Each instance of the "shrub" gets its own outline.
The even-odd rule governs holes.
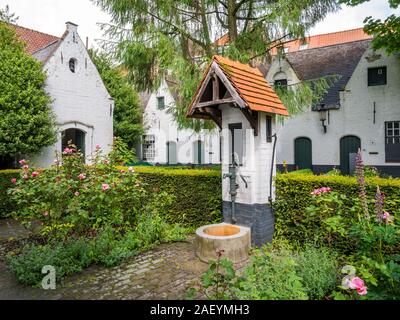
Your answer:
[[[172,169],[161,167],[135,167],[135,171],[143,183],[143,187],[150,193],[166,192],[174,197],[170,205],[166,207],[164,212],[162,213],[168,223],[178,223],[190,227],[197,227],[214,222],[220,222],[222,218],[222,193],[221,174],[219,170],[191,169],[184,168],[178,169]]]
[[[14,188],[9,190],[10,198],[17,204],[17,209],[14,213],[14,217],[26,223],[36,220],[43,224],[42,233],[47,237],[66,237],[71,234],[82,235],[109,225],[120,228],[125,228],[133,225],[138,214],[142,212],[148,204],[152,203],[152,196],[145,191],[134,173],[130,171],[119,171],[114,168],[114,163],[107,158],[102,156],[100,147],[96,149],[92,166],[84,166],[83,156],[72,147],[64,149],[61,167],[59,158],[51,168],[41,171],[30,168],[25,160],[19,161],[23,167]],[[156,201],[160,201],[159,197]]]
[[[312,170],[310,169],[301,169],[299,170],[295,170],[288,173],[289,174],[293,175],[294,174],[299,174],[312,175],[314,174]]]
[[[50,265],[55,267],[56,271],[56,277],[57,281],[68,275],[78,272],[89,265],[92,261],[91,245],[84,239],[72,240],[65,244],[61,242],[57,243],[51,243],[44,245],[36,245],[32,244],[23,248],[21,254],[8,256],[8,263],[10,268],[13,272],[20,283],[27,285],[40,285],[43,276],[42,271],[43,266]]]
[[[142,182],[141,187],[150,195],[162,191],[173,195],[173,200],[162,214],[164,219],[171,224],[177,223],[192,227],[198,227],[205,224],[222,221],[222,202],[221,197],[222,191],[220,171],[212,169],[200,169],[157,167],[134,167],[136,178]],[[11,185],[10,179],[16,177],[20,177],[20,170],[13,170],[11,171],[0,171],[0,215],[8,215],[16,209],[11,198],[6,191]],[[118,170],[123,170],[128,171],[128,167],[117,167]],[[123,197],[128,197],[129,193],[126,191],[122,191]]]
[[[236,291],[236,295],[239,299],[258,300],[303,300],[307,299],[307,291],[302,283],[302,279],[297,273],[298,264],[290,248],[285,244],[275,244],[271,245],[265,245],[260,249],[256,249],[251,259],[250,265],[244,270],[244,279],[240,284],[240,289]]]
[[[338,176],[320,176],[297,174],[278,174],[275,180],[276,190],[276,202],[274,203],[275,213],[275,237],[280,238],[287,239],[292,242],[304,243],[314,239],[326,244],[328,235],[325,229],[319,227],[322,223],[321,219],[326,217],[316,214],[312,215],[305,209],[312,204],[312,196],[310,195],[313,190],[323,187],[329,187],[336,192],[344,196],[342,207],[343,217],[343,223],[347,225],[351,223],[352,219],[356,219],[356,214],[352,209],[358,201],[358,186],[356,177]],[[375,177],[370,178],[366,178],[366,191],[369,201],[368,205],[372,209],[374,206],[374,198],[377,186],[379,186],[381,191],[386,195],[385,200],[386,210],[390,212],[395,216],[400,215],[400,179],[386,179]],[[335,234],[331,242],[334,247],[343,253],[350,252],[354,247],[354,243],[346,236]]]
[[[337,256],[332,251],[325,247],[318,247],[308,244],[298,252],[297,260],[297,274],[302,278],[302,282],[307,294],[310,299],[321,299],[327,296],[335,289],[337,282],[337,271],[338,267]]]
[[[151,248],[159,243],[177,241],[183,240],[186,236],[187,230],[181,227],[175,225],[171,226],[162,221],[158,215],[153,216],[148,216],[139,223],[135,229],[124,231],[114,229],[108,226],[104,230],[100,231],[97,237],[93,238],[73,238],[66,241],[54,240],[45,245],[35,244],[31,244],[24,247],[20,253],[16,252],[12,253],[7,256],[7,261],[10,268],[20,282],[27,285],[40,285],[43,275],[41,272],[43,266],[48,265],[54,266],[56,271],[56,280],[58,281],[68,275],[79,272],[93,263],[98,263],[107,267],[111,267],[119,264],[125,260]]]
[[[11,179],[16,178],[19,176],[19,170],[1,170],[0,173],[0,219],[3,218],[10,216],[11,214],[15,209],[15,205],[14,203],[7,194],[7,189],[8,189],[13,186]]]

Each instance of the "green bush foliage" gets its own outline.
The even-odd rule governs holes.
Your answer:
[[[329,187],[339,194],[343,195],[341,207],[343,222],[345,224],[351,224],[351,220],[356,218],[356,214],[353,208],[358,204],[358,186],[356,177],[338,176],[321,176],[297,174],[278,174],[275,180],[276,190],[276,201],[274,205],[275,211],[275,237],[286,239],[292,242],[303,243],[313,241],[328,243],[328,237],[332,237],[331,242],[334,247],[340,251],[345,253],[351,251],[355,244],[348,236],[343,236],[338,233],[328,234],[326,228],[322,227],[322,220],[327,216],[318,214],[312,214],[306,208],[313,204],[311,194],[313,190],[323,187]],[[381,191],[385,194],[385,204],[386,210],[390,212],[395,216],[400,216],[400,179],[385,179],[377,177],[366,178],[366,192],[369,200],[368,204],[372,211],[374,204],[374,198],[377,186],[379,186]]]
[[[152,167],[134,167],[135,172],[138,180],[142,181],[142,187],[151,194],[158,193],[164,191],[169,194],[173,194],[173,199],[162,214],[166,221],[173,224],[176,223],[184,224],[185,226],[196,227],[213,222],[219,222],[222,218],[222,206],[221,195],[222,191],[220,170],[211,169],[167,168],[150,166]],[[0,172],[0,217],[9,215],[15,208],[14,203],[6,191],[12,186],[11,179],[20,176],[20,170],[5,170]],[[118,169],[127,171],[128,167],[117,167]],[[122,194],[126,197],[128,193]]]
[[[203,296],[209,299],[235,299],[258,300],[293,300],[320,299],[328,297],[336,287],[338,269],[337,256],[329,248],[321,247],[316,247],[310,244],[295,249],[286,241],[274,240],[272,244],[268,244],[253,250],[250,262],[245,269],[243,275],[239,276],[235,271],[232,262],[223,257],[223,250],[217,253],[217,260],[210,261],[208,270],[202,276],[197,286],[189,289],[187,297],[191,299]]]
[[[330,294],[335,288],[337,284],[338,262],[338,256],[331,250],[325,247],[316,247],[307,243],[302,250],[300,250],[297,256],[297,274],[302,278],[302,282],[309,298],[317,300],[322,299]]]
[[[51,98],[47,93],[45,89],[46,73],[43,71],[41,63],[26,52],[24,43],[18,39],[14,29],[7,24],[0,21],[0,132],[0,157],[11,159],[20,154],[34,154],[44,147],[51,145],[56,142],[56,134],[55,115],[51,108]]]
[[[236,292],[236,298],[248,300],[305,300],[308,298],[306,289],[303,285],[301,276],[297,275],[298,264],[294,255],[289,246],[285,243],[276,243],[264,246],[259,249],[254,250],[250,264],[244,271],[244,280],[241,281],[239,288]]]
[[[7,261],[11,270],[15,275],[18,281],[26,285],[40,286],[43,275],[41,272],[44,265],[50,265],[55,267],[56,275],[56,280],[59,281],[66,276],[79,272],[93,263],[97,263],[107,267],[111,267],[119,264],[125,260],[149,249],[160,243],[176,241],[182,241],[186,236],[187,230],[176,225],[169,225],[162,220],[158,214],[153,215],[149,215],[139,223],[135,229],[122,233],[108,226],[98,234],[96,238],[74,238],[63,241],[55,240],[43,245],[39,244],[31,244],[26,246],[19,252],[12,252],[7,257]]]
[[[222,192],[221,177],[220,171],[211,169],[172,169],[160,167],[135,167],[135,171],[143,183],[146,190],[151,193],[165,192],[173,196],[173,200],[171,204],[165,208],[163,214],[168,223],[178,223],[186,226],[197,227],[202,225],[221,221],[222,217],[222,203],[221,196]]]
[[[7,194],[7,190],[14,185],[11,181],[11,179],[19,177],[19,170],[1,170],[0,173],[0,219],[3,218],[10,216],[11,212],[15,209],[15,204]]]

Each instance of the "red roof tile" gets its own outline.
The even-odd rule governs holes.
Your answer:
[[[279,98],[258,69],[254,68],[242,63],[225,58],[221,56],[215,55],[212,60],[217,63],[245,104],[250,110],[259,111],[286,116],[289,114]],[[198,88],[198,93],[212,64],[210,64],[206,71],[202,81]],[[194,99],[190,105],[188,115],[190,116],[193,112]]]
[[[61,38],[30,29],[15,25],[11,25],[15,30],[20,39],[26,43],[26,50],[30,55],[41,49],[46,47],[51,44],[59,40]]]
[[[323,34],[305,37],[304,41],[298,39],[285,43],[283,47],[288,48],[288,52],[295,52],[300,50],[300,46],[305,42],[308,46],[303,49],[309,49],[322,47],[344,43],[352,42],[361,40],[372,39],[372,37],[364,32],[362,27],[356,29],[346,30],[342,31]],[[220,46],[227,45],[229,38],[228,34],[224,35],[215,41],[215,45]],[[272,54],[276,53],[275,47],[272,51]]]
[[[295,40],[284,44],[284,48],[288,48],[288,52],[292,52],[299,51],[302,44],[307,44],[307,48],[306,46],[305,49],[309,49],[322,47],[351,42],[369,39],[372,39],[372,37],[364,32],[362,27],[356,29],[348,30],[330,33],[306,37],[303,41],[299,40]]]

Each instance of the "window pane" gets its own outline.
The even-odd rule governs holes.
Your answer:
[[[230,163],[232,163],[232,160],[234,156],[235,161],[239,161],[239,165],[243,164],[244,142],[243,132],[241,123],[235,123],[233,124],[229,124],[230,133],[229,142],[230,150],[229,148],[230,156]]]
[[[383,67],[372,68],[368,68],[368,86],[386,85],[387,81],[386,76],[386,66],[381,66]]]
[[[157,108],[160,109],[164,109],[165,105],[165,101],[164,97],[157,97]]]

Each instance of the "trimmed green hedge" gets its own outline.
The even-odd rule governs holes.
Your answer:
[[[221,175],[221,171],[210,169],[173,169],[158,167],[135,167],[135,171],[139,174],[140,178],[146,185],[145,187],[151,192],[156,192],[165,191],[174,196],[173,204],[165,214],[167,223],[180,223],[187,226],[197,227],[214,222],[218,222],[222,220],[222,203],[221,196],[222,192]]]
[[[7,189],[11,187],[12,186],[11,179],[19,176],[19,170],[3,170],[1,171],[0,172],[0,218],[2,218],[6,217],[14,210],[14,206],[9,199],[7,195]]]
[[[174,201],[165,215],[167,223],[180,223],[186,226],[196,227],[213,222],[218,222],[222,220],[221,181],[221,175],[220,171],[203,169],[190,169],[184,168],[176,169],[157,167],[135,167],[135,172],[139,174],[140,178],[144,183],[148,191],[155,192],[165,191],[174,196]],[[19,175],[18,170],[5,170],[0,172],[0,218],[5,217],[15,209],[10,202],[6,190],[12,185],[10,180]],[[128,169],[125,167],[118,167],[118,169]]]
[[[358,196],[358,185],[355,177],[337,176],[320,176],[304,174],[278,174],[275,180],[276,191],[275,212],[275,236],[302,243],[313,240],[317,238],[324,238],[323,229],[318,228],[321,222],[318,216],[312,217],[307,216],[306,209],[310,204],[311,196],[310,194],[314,189],[326,186],[334,190],[347,195],[349,209],[352,205],[352,199]],[[368,199],[374,199],[376,188],[378,184],[382,192],[386,195],[385,204],[385,208],[392,214],[398,217],[400,216],[400,179],[386,179],[375,177],[373,178],[366,178]],[[350,248],[351,244],[348,239],[338,238],[335,242],[335,247],[342,251]],[[355,218],[349,212],[346,218],[349,219]]]

